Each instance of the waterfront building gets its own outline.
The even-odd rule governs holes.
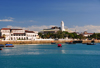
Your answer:
[[[5,40],[10,40],[11,35],[10,32],[10,28],[2,28],[0,31],[0,35],[3,37],[5,37],[4,41]]]
[[[38,32],[25,30],[26,36],[27,39],[30,40],[34,40],[38,38],[39,38],[38,33]]]
[[[61,28],[56,26],[53,26],[55,27],[51,27],[50,29],[43,29],[43,31],[42,31],[44,34],[49,33],[55,33],[60,30],[61,30]]]
[[[93,33],[87,33],[87,31],[84,31],[83,34],[83,36],[87,37],[91,35],[93,35]]]
[[[0,31],[0,35],[3,37],[5,37],[4,41],[5,40],[33,40],[38,38],[38,32],[30,31],[22,29],[16,29],[6,28],[2,28]]]
[[[72,33],[74,32],[68,29],[65,29],[64,27],[64,23],[65,22],[61,21],[61,27],[57,27],[57,26],[52,27],[49,29],[44,29],[43,28],[42,33],[46,34],[47,33],[56,33],[58,31],[65,31],[71,33]]]

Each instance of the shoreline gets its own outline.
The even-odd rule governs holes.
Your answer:
[[[30,45],[35,44],[33,45],[42,44],[51,44],[52,41],[0,41],[0,44],[4,44],[8,43],[16,45],[28,45],[26,44]],[[59,43],[65,43],[67,41],[54,41],[52,42]],[[67,42],[69,42],[68,40]]]
[[[45,44],[51,44],[52,41],[50,40],[51,41],[46,40],[48,41],[33,41],[29,40],[31,41],[0,41],[0,44],[4,44],[3,45],[8,43],[16,45],[32,45]],[[64,41],[59,40],[55,40],[52,42],[58,43],[56,44],[63,43],[73,41],[82,41],[82,43],[92,43],[90,42],[94,40],[62,40]],[[95,40],[94,39],[95,43],[100,43],[100,40]]]

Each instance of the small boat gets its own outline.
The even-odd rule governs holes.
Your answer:
[[[4,47],[4,45],[2,44],[0,44],[0,47]]]
[[[0,50],[3,50],[3,48],[0,48]]]
[[[51,44],[57,44],[53,41],[51,41]]]
[[[67,44],[77,44],[74,42],[64,42]]]
[[[60,44],[58,44],[58,47],[62,47],[62,45]]]
[[[14,47],[13,44],[5,44],[6,47]]]
[[[93,43],[87,43],[87,45],[96,45]]]
[[[55,42],[51,42],[51,44],[57,44]]]

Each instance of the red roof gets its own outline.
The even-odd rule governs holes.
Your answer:
[[[24,30],[22,29],[10,29],[13,30]]]
[[[10,30],[12,28],[3,28],[0,30]]]
[[[25,30],[26,33],[34,33],[34,31],[31,31]]]
[[[17,29],[5,28],[0,29],[3,30],[24,30],[22,29]]]
[[[92,33],[86,33],[89,34],[94,34]]]
[[[84,33],[87,34],[94,34],[92,33]]]
[[[27,31],[29,30],[25,30],[25,32]]]

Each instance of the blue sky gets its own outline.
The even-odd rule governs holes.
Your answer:
[[[22,27],[26,28],[34,26],[36,27],[40,27],[41,25],[41,28],[44,24],[45,28],[47,25],[47,27],[51,25],[55,25],[60,26],[61,21],[64,21],[66,27],[71,28],[73,28],[73,31],[76,26],[79,27],[83,27],[83,29],[85,29],[84,27],[91,25],[96,27],[96,26],[100,26],[100,0],[0,0],[0,28],[9,26],[13,27],[17,26],[15,27]],[[89,31],[87,27],[86,29]],[[77,30],[79,31],[78,28]],[[35,30],[34,28],[33,30]],[[91,32],[93,32],[92,30]]]

